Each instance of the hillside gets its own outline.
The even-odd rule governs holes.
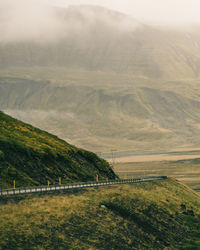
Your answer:
[[[199,249],[200,243],[200,198],[198,194],[174,180],[170,179],[145,183],[117,185],[110,187],[101,187],[82,191],[57,193],[57,195],[46,195],[40,196],[34,195],[20,196],[13,198],[2,199],[0,207],[0,248],[5,249],[39,249],[99,249]]]
[[[41,39],[12,39],[8,41],[0,41],[0,109],[17,118],[54,134],[71,143],[95,152],[109,152],[114,149],[120,151],[164,151],[200,148],[200,104],[199,95],[200,35],[198,26],[186,27],[181,29],[151,26],[141,23],[133,18],[121,13],[96,6],[88,6],[80,5],[62,9],[56,8],[52,10],[55,19],[62,24],[61,31],[62,36],[54,36],[55,40],[51,41],[41,35]]]
[[[71,83],[50,82],[46,80],[36,80],[14,77],[0,78],[0,107],[9,114],[19,119],[32,124],[50,132],[69,142],[92,151],[109,151],[112,149],[141,151],[170,150],[178,148],[185,148],[200,147],[200,131],[199,127],[200,117],[200,103],[198,95],[198,83],[191,84],[183,83],[179,83],[174,87],[175,83],[170,83],[164,86],[142,82],[141,85],[137,82],[132,86],[125,76],[113,77],[102,73],[97,75],[86,72],[86,77],[82,79],[83,71],[79,80],[78,76],[71,81],[73,73],[65,79]],[[119,86],[121,81],[125,82],[123,86]],[[95,84],[88,83],[88,79]],[[109,81],[108,85],[105,84]]]
[[[200,35],[198,26],[181,30],[154,27],[143,24],[133,18],[121,13],[96,6],[96,7],[81,5],[83,6],[71,6],[65,9],[53,9],[54,19],[61,24],[60,36],[55,31],[55,41],[50,41],[46,40],[44,35],[34,39],[26,40],[22,31],[22,38],[0,41],[0,68],[20,66],[20,67],[47,66],[55,66],[96,71],[126,73],[132,74],[135,76],[142,76],[155,79],[172,79],[199,78],[200,52]],[[42,28],[38,25],[37,30]]]
[[[39,185],[47,185],[48,180],[52,184],[58,183],[59,176],[62,178],[62,183],[76,182],[81,181],[95,180],[97,173],[100,178],[108,178],[112,179],[116,177],[109,165],[105,160],[98,158],[95,154],[73,146],[55,136],[17,120],[1,112],[0,113],[0,187],[3,188],[11,187],[14,179],[16,182],[16,186]]]

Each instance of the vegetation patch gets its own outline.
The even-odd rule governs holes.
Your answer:
[[[0,249],[7,249],[104,249],[198,249],[200,234],[200,198],[197,194],[178,182],[172,179],[145,183],[127,184],[95,188],[82,191],[71,192],[63,191],[54,195],[27,195],[17,201],[11,198],[5,199],[0,206]],[[183,212],[192,210],[193,214]]]
[[[58,183],[60,176],[63,183],[66,183],[84,181],[94,181],[97,174],[101,180],[107,178],[112,179],[116,177],[116,176],[108,163],[104,160],[98,157],[93,153],[76,147],[71,145],[55,136],[12,118],[0,112],[0,188],[11,188],[14,180],[16,181],[16,187],[32,185],[47,185],[48,181],[52,184]]]

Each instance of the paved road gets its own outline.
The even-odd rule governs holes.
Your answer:
[[[0,190],[0,196],[14,195],[30,193],[41,192],[45,192],[61,190],[74,189],[79,189],[91,187],[95,187],[108,185],[121,184],[129,183],[146,182],[165,179],[168,178],[165,176],[154,176],[150,177],[137,179],[115,180],[107,181],[94,182],[80,183],[76,183],[67,185],[47,186],[30,187],[26,188],[18,188],[14,189]]]

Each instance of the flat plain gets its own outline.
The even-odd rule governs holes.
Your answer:
[[[127,162],[125,162],[125,158],[122,157],[120,162],[120,158],[116,158],[113,167],[117,174],[122,178],[132,178],[141,176],[158,175],[165,175],[176,178],[189,186],[194,189],[200,189],[200,158],[196,158],[198,155],[172,155],[170,160],[170,155],[152,155],[150,156],[135,156],[131,156],[130,158],[126,157]],[[152,161],[149,161],[150,157]],[[181,158],[178,161],[177,158]],[[195,157],[195,159],[192,158]],[[124,161],[121,160],[124,159]]]

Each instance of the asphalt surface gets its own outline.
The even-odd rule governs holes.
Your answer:
[[[58,185],[46,186],[42,186],[22,188],[8,189],[0,190],[0,196],[14,195],[32,193],[41,192],[45,192],[61,190],[77,189],[81,189],[85,188],[103,186],[109,185],[124,184],[129,183],[146,182],[165,179],[168,178],[165,176],[154,176],[150,177],[136,179],[116,180],[107,181],[93,182],[80,183],[76,183],[67,185]]]

